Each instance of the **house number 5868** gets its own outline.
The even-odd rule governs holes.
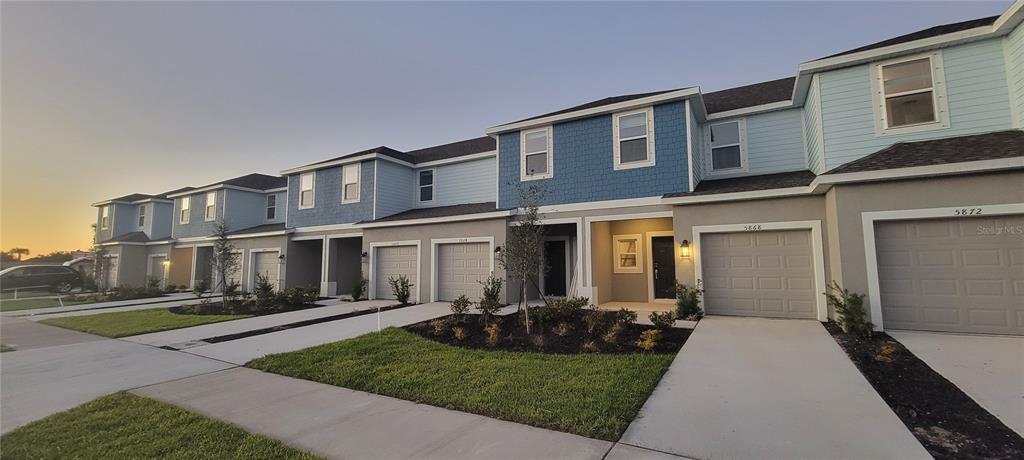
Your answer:
[[[762,226],[760,225],[745,225],[744,227],[744,231],[758,231],[762,230]]]

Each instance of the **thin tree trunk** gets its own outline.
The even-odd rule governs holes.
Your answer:
[[[526,325],[526,329],[527,335],[530,335],[530,326],[529,307],[528,302],[526,302],[525,311]],[[521,297],[525,302],[527,292],[527,288],[526,279],[524,278],[521,285],[521,293],[522,291]]]

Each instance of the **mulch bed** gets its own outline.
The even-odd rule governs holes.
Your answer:
[[[635,344],[643,331],[657,329],[653,326],[634,324],[624,327],[614,342],[606,342],[602,337],[609,329],[615,313],[610,311],[600,311],[604,323],[592,334],[588,333],[581,314],[563,322],[569,326],[566,335],[559,335],[555,332],[560,322],[550,321],[540,326],[535,322],[531,328],[531,335],[527,335],[522,314],[511,314],[503,316],[492,316],[490,323],[498,323],[499,331],[499,342],[492,346],[486,342],[487,333],[484,329],[487,325],[479,314],[468,314],[461,318],[451,315],[406,326],[405,329],[427,339],[464,348],[557,354],[577,354],[586,353],[621,354],[642,352]],[[670,328],[662,331],[661,338],[651,352],[656,353],[677,353],[690,335],[691,329]],[[455,326],[462,327],[466,335],[462,340],[457,339],[453,332]],[[584,342],[592,341],[597,350],[584,351]],[[435,329],[435,321],[443,321],[445,326]]]
[[[1024,439],[979,405],[955,385],[933,370],[901,344],[884,333],[875,333],[871,339],[846,335],[835,323],[827,323],[825,327],[879,394],[934,458],[939,459],[983,458],[988,459],[1024,459]]]

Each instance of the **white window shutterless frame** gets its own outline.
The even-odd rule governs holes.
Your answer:
[[[138,208],[138,227],[144,227],[145,223],[146,211],[146,206],[141,204]]]
[[[434,201],[435,194],[434,187],[436,176],[436,169],[429,169],[427,170],[422,170],[417,173],[417,201],[420,203],[430,203]]]
[[[618,170],[651,166],[655,165],[654,124],[652,107],[613,115],[613,147],[614,169]]]
[[[276,195],[270,194],[272,195],[267,195],[266,212],[266,220],[276,220],[276,212],[277,202]]]
[[[950,124],[942,55],[942,50],[880,62],[871,65],[873,107],[875,119],[876,135],[904,134],[949,128]]]
[[[307,209],[315,207],[315,172],[301,174],[299,178],[299,198],[298,209]]]
[[[206,193],[206,198],[205,211],[204,216],[206,221],[212,221],[216,219],[216,205],[217,191]]]
[[[101,208],[100,229],[103,230],[108,229],[110,221],[109,214],[109,206],[103,206]]]
[[[360,201],[360,163],[344,165],[342,171],[342,203],[356,203]]]
[[[188,224],[190,220],[190,196],[185,196],[180,199],[179,214],[179,224]]]
[[[552,130],[551,125],[543,128],[522,131],[520,140],[521,152],[520,164],[521,168],[521,181],[543,179],[553,177],[552,142]]]
[[[705,160],[706,174],[710,176],[740,172],[748,171],[746,123],[745,117],[740,119],[706,125],[704,134],[705,140]]]

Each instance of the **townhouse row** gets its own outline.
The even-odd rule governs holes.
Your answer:
[[[180,286],[209,278],[212,225],[224,221],[243,262],[236,281],[249,289],[260,272],[282,287],[318,285],[324,296],[347,295],[362,276],[368,279],[369,298],[389,298],[388,276],[404,274],[413,281],[416,302],[447,301],[463,294],[478,299],[481,280],[492,274],[505,278],[496,263],[525,186],[543,188],[544,274],[529,284],[529,297],[583,295],[602,308],[671,309],[675,283],[704,285],[706,313],[825,320],[831,316],[824,293],[831,282],[866,295],[875,327],[1021,335],[1024,331],[1024,42],[1022,1],[999,16],[938,26],[800,64],[797,76],[709,93],[694,87],[612,97],[489,128],[483,137],[411,151],[379,147],[289,169],[276,176],[255,174],[152,196],[137,194],[97,203],[99,240],[111,259],[108,285],[141,284],[150,276]],[[516,289],[506,289],[507,301],[516,302]]]

